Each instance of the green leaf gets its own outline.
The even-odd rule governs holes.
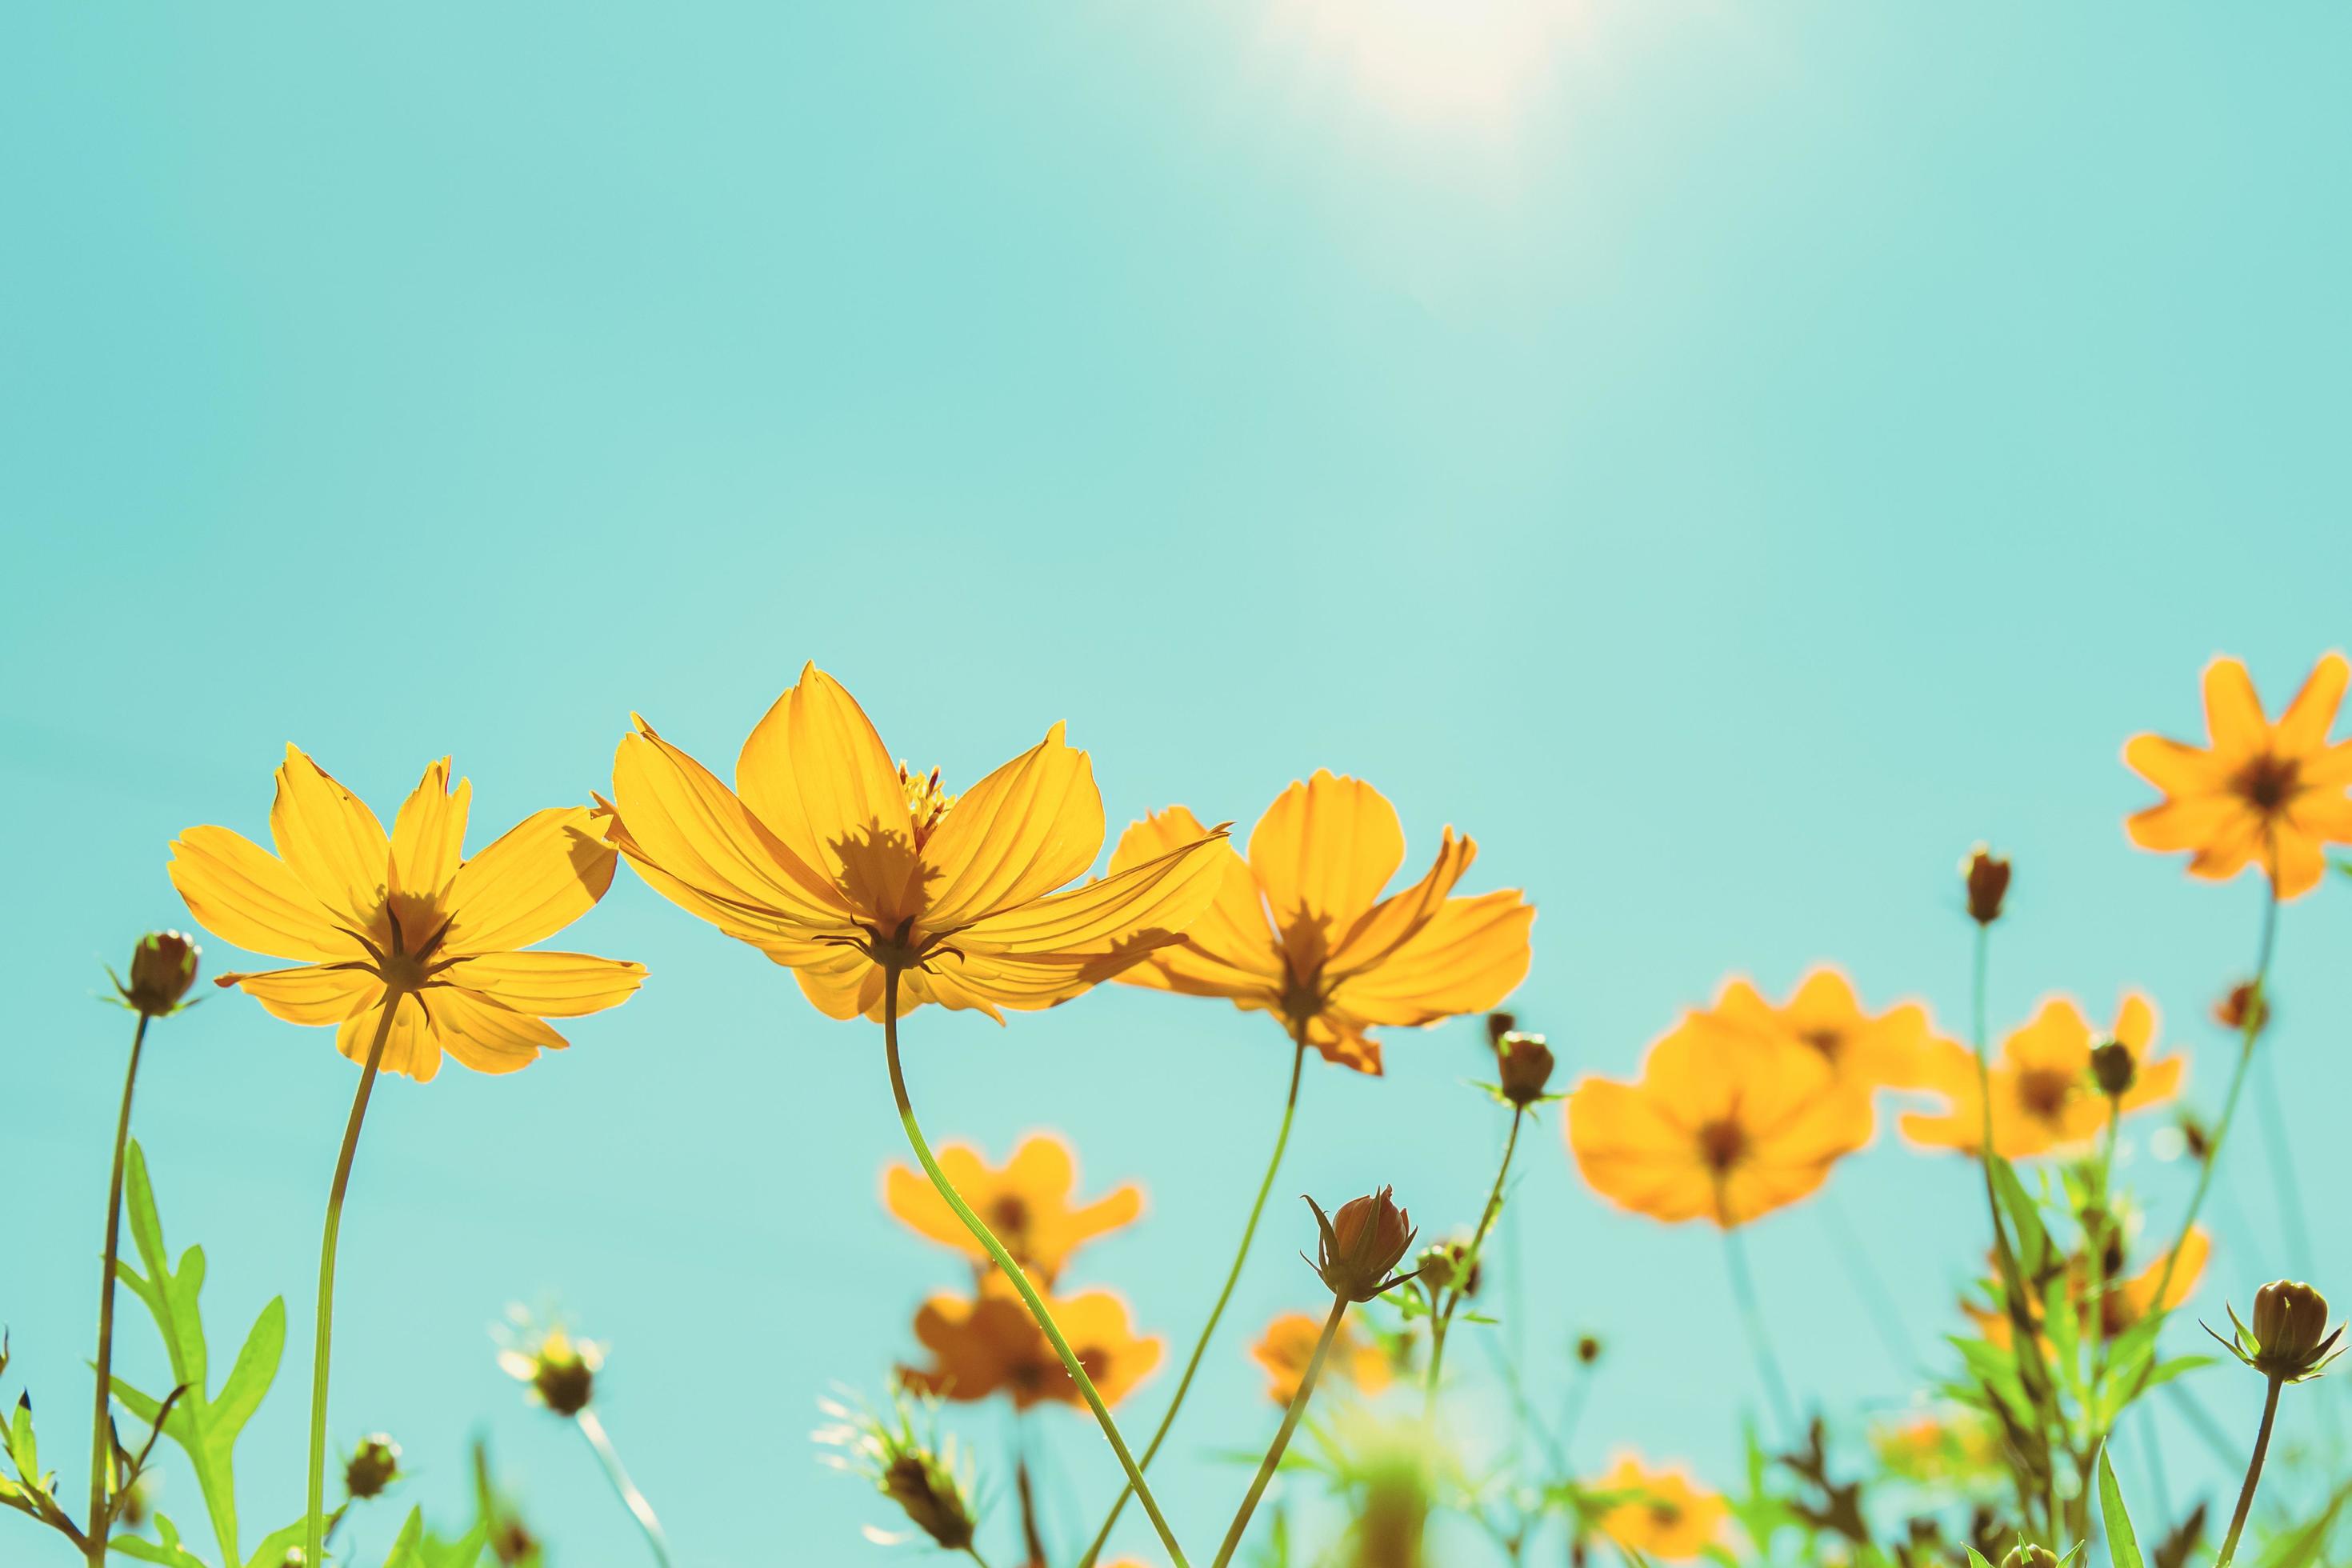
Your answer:
[[[154,1521],[158,1540],[152,1542],[134,1536],[118,1534],[111,1537],[110,1543],[112,1552],[142,1561],[167,1565],[167,1568],[207,1568],[204,1562],[184,1547],[178,1530],[168,1517],[158,1512]]]
[[[2104,1445],[2100,1450],[2097,1482],[2102,1514],[2107,1535],[2112,1568],[2144,1568],[2144,1561],[2106,1450]]]
[[[33,1414],[28,1394],[20,1394],[20,1399],[9,1421],[5,1436],[10,1459],[19,1478],[36,1490],[41,1489],[37,1447],[33,1423]]]
[[[273,1531],[265,1537],[247,1562],[247,1568],[281,1568],[289,1551],[304,1545],[307,1538],[307,1517]],[[328,1511],[324,1527],[331,1532],[350,1505],[346,1503]]]
[[[2016,1257],[2020,1268],[2029,1278],[2040,1272],[2049,1257],[2051,1245],[2035,1200],[2027,1193],[2011,1163],[2001,1156],[1994,1155],[1990,1168],[1993,1182],[2014,1234]]]
[[[133,1141],[127,1149],[125,1207],[144,1277],[118,1263],[118,1277],[149,1310],[165,1346],[175,1384],[184,1390],[163,1420],[162,1432],[184,1450],[196,1477],[225,1563],[246,1563],[238,1543],[233,1450],[237,1437],[264,1398],[282,1359],[286,1330],[283,1298],[271,1300],[256,1320],[216,1396],[208,1391],[209,1355],[198,1301],[206,1269],[202,1247],[189,1247],[173,1268],[142,1149]],[[134,1415],[152,1425],[164,1403],[117,1378],[113,1393]]]
[[[1970,1568],[1991,1568],[1991,1566],[1979,1551],[1972,1544],[1965,1548]]]
[[[2348,1502],[2352,1502],[2352,1482],[2347,1482],[2335,1493],[2326,1510],[2308,1526],[2276,1543],[2263,1560],[2263,1568],[2314,1568],[2322,1562],[2321,1554]]]

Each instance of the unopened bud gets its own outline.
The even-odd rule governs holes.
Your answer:
[[[1501,1039],[1517,1029],[1517,1016],[1508,1011],[1496,1011],[1487,1014],[1485,1020],[1487,1037],[1490,1046],[1499,1049]]]
[[[1416,1273],[1424,1283],[1436,1289],[1456,1289],[1465,1296],[1475,1295],[1479,1284],[1483,1268],[1472,1257],[1467,1243],[1459,1240],[1436,1243],[1423,1249],[1416,1258]]]
[[[2249,1030],[2251,1015],[2251,1031],[2257,1036],[2270,1024],[2270,1010],[2267,999],[2261,997],[2254,983],[2247,982],[2234,986],[2213,1005],[2213,1017],[2226,1029],[2242,1033]]]
[[[1500,1084],[1505,1098],[1522,1110],[1542,1099],[1556,1062],[1542,1035],[1506,1032],[1497,1042]]]
[[[2116,1040],[2109,1040],[2095,1048],[2091,1054],[2091,1065],[2094,1077],[2102,1093],[2110,1099],[2120,1099],[2131,1089],[2137,1078],[2137,1061],[2130,1048]]]
[[[399,1464],[402,1449],[388,1436],[379,1433],[363,1439],[347,1461],[345,1478],[348,1495],[356,1500],[378,1497],[391,1484],[401,1478]]]
[[[2257,1290],[2251,1329],[2230,1309],[2236,1333],[2235,1342],[2221,1341],[2244,1363],[2280,1382],[2299,1382],[2316,1375],[2342,1351],[2346,1329],[2342,1324],[2332,1331],[2327,1329],[2328,1304],[2320,1292],[2306,1284],[2281,1279]]]
[[[136,944],[130,966],[129,984],[118,987],[125,1005],[148,1016],[161,1016],[174,1012],[195,981],[200,951],[192,939],[175,931],[147,932]]]
[[[956,1480],[944,1468],[919,1453],[907,1452],[891,1462],[880,1479],[880,1489],[900,1506],[909,1521],[945,1551],[963,1552],[974,1540],[975,1521]]]
[[[2008,1552],[2002,1562],[2002,1568],[2057,1568],[2061,1561],[2059,1555],[2046,1547],[2021,1542]]]
[[[2008,858],[1994,856],[1984,844],[1978,844],[1961,865],[1970,917],[1981,925],[1989,925],[2000,917],[2004,899],[2011,881],[2011,867]]]
[[[1358,1302],[1368,1301],[1408,1277],[1391,1277],[1391,1272],[1409,1250],[1417,1233],[1411,1226],[1408,1212],[1392,1202],[1392,1187],[1383,1187],[1378,1194],[1356,1198],[1342,1205],[1336,1215],[1327,1215],[1312,1197],[1306,1198],[1315,1212],[1320,1233],[1320,1251],[1315,1266],[1326,1287],[1338,1295]]]
[[[1602,1352],[1602,1342],[1595,1336],[1588,1334],[1580,1337],[1575,1343],[1575,1354],[1579,1363],[1590,1365],[1597,1362]]]

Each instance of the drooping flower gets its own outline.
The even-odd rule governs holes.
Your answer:
[[[1271,1320],[1249,1352],[1267,1375],[1266,1395],[1278,1406],[1287,1406],[1297,1394],[1322,1331],[1321,1320],[1306,1312],[1285,1312]],[[1368,1396],[1376,1396],[1392,1384],[1393,1374],[1391,1353],[1379,1343],[1360,1334],[1353,1320],[1343,1320],[1327,1356],[1319,1390],[1335,1376]]]
[[[1051,1285],[1075,1250],[1087,1242],[1132,1224],[1143,1210],[1142,1188],[1130,1183],[1084,1205],[1076,1202],[1077,1173],[1070,1144],[1056,1133],[1034,1133],[1024,1138],[1002,1167],[991,1167],[978,1150],[961,1143],[943,1144],[936,1156],[952,1184],[1017,1260]],[[894,1163],[884,1171],[884,1199],[892,1215],[909,1228],[987,1267],[990,1258],[920,1170]]]
[[[2147,850],[2194,852],[2188,869],[2201,879],[2228,879],[2252,863],[2269,875],[2278,896],[2289,900],[2315,888],[2324,873],[2326,843],[2352,843],[2352,741],[2330,745],[2329,737],[2352,670],[2341,652],[2323,655],[2278,722],[2268,721],[2245,665],[2234,658],[2215,658],[2205,670],[2202,685],[2210,744],[2203,749],[2152,734],[2135,735],[2124,747],[2124,761],[2166,795],[2164,802],[2132,815],[2126,824],[2131,841]]]
[[[1780,1034],[1819,1053],[1840,1085],[1864,1091],[1916,1087],[1923,1076],[1932,1031],[1927,1009],[1916,1003],[1899,1004],[1874,1015],[1866,1011],[1850,980],[1835,967],[1821,966],[1807,973],[1784,1003],[1771,1004],[1744,977],[1727,980],[1713,1006],[1698,1016],[1705,1022],[1757,1034]]]
[[[1869,1142],[1873,1115],[1866,1097],[1841,1090],[1826,1058],[1804,1045],[1767,1036],[1736,1036],[1697,1018],[1687,1018],[1650,1048],[1636,1083],[1587,1078],[1568,1098],[1568,1142],[1588,1184],[1619,1206],[1670,1223],[1706,1218],[1725,1228],[1745,1224],[1811,1194],[1822,1184],[1836,1161]]]
[[[1243,1010],[1266,1011],[1293,1029],[1304,1024],[1307,1041],[1328,1059],[1372,1074],[1381,1071],[1381,1045],[1367,1031],[1373,1027],[1421,1026],[1490,1008],[1514,989],[1528,970],[1533,909],[1516,889],[1460,898],[1449,896],[1475,858],[1475,842],[1445,828],[1434,864],[1420,881],[1383,900],[1380,894],[1403,861],[1404,839],[1396,809],[1369,783],[1320,771],[1280,795],[1252,831],[1246,859],[1228,847],[1212,852],[1221,868],[1213,906],[1174,943],[1119,976],[1126,983],[1188,994],[1227,998]],[[1113,869],[1147,865],[1201,836],[1201,825],[1188,809],[1175,805],[1128,827],[1112,859]]]
[[[1621,1455],[1611,1470],[1590,1487],[1592,1491],[1617,1495],[1619,1499],[1600,1514],[1596,1527],[1605,1537],[1633,1551],[1666,1562],[1698,1558],[1712,1544],[1729,1510],[1723,1497],[1697,1488],[1686,1471],[1675,1467],[1647,1468],[1636,1456]]]
[[[934,1358],[929,1368],[901,1367],[898,1374],[909,1388],[956,1402],[982,1401],[1003,1392],[1019,1410],[1047,1401],[1084,1407],[1083,1395],[1005,1276],[999,1270],[982,1278],[975,1295],[937,1294],[923,1305],[914,1320],[914,1335]],[[1116,1405],[1157,1367],[1164,1352],[1161,1339],[1137,1334],[1126,1301],[1109,1290],[1091,1289],[1070,1295],[1046,1297],[1049,1310],[1107,1405]]]
[[[2006,1159],[2023,1159],[2076,1146],[2098,1135],[2110,1116],[2110,1102],[2092,1073],[2093,1052],[2101,1040],[2071,998],[2046,999],[2031,1021],[2006,1037],[1988,1073],[1991,1089],[1993,1150]],[[1906,1112],[1900,1124],[1904,1136],[1916,1145],[1978,1153],[1983,1143],[1983,1095],[1979,1065],[1969,1049],[1948,1041],[1932,1044],[1919,1086],[1947,1098],[1947,1110]],[[2135,1058],[2131,1086],[2117,1100],[2125,1113],[2164,1103],[2179,1095],[2187,1068],[2179,1053],[2158,1059],[2153,1057],[2158,1022],[2156,1008],[2144,995],[2131,992],[2122,999],[2111,1037]]]
[[[193,826],[173,842],[169,875],[197,920],[218,936],[247,950],[302,961],[298,968],[220,974],[215,983],[245,990],[274,1015],[295,1023],[336,1026],[339,1051],[362,1064],[390,1012],[380,1070],[430,1080],[446,1051],[478,1072],[508,1073],[569,1042],[543,1020],[583,1016],[620,1005],[641,985],[643,965],[571,952],[521,950],[559,931],[593,906],[612,881],[615,856],[582,806],[542,809],[469,858],[461,854],[470,799],[469,780],[448,788],[449,760],[434,763],[400,809],[389,837],[364,804],[289,744],[269,818],[276,855],[223,826]]]
[[[1145,861],[1056,894],[1092,867],[1104,836],[1104,815],[1087,752],[1067,746],[1056,723],[1044,740],[958,795],[947,794],[937,771],[921,775],[894,763],[867,717],[840,684],[811,664],[751,732],[738,761],[734,791],[643,721],[621,742],[614,765],[613,839],[634,867],[669,900],[793,969],[809,1001],[831,1016],[882,1018],[887,967],[901,970],[899,1013],[929,1001],[1002,1017],[1002,1009],[1040,1009],[1071,998],[1176,940],[1215,894],[1222,829],[1204,830]]]

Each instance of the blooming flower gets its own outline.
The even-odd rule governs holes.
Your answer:
[[[1276,1405],[1286,1406],[1297,1394],[1322,1331],[1321,1320],[1305,1312],[1289,1312],[1278,1315],[1270,1321],[1249,1352],[1267,1374],[1266,1394]],[[1378,1343],[1359,1334],[1352,1321],[1343,1321],[1325,1361],[1324,1379],[1338,1377],[1369,1396],[1381,1394],[1393,1380],[1390,1353]]]
[[[648,882],[670,900],[793,970],[809,1001],[831,1016],[882,1018],[887,967],[901,970],[900,1013],[929,1001],[1002,1016],[1002,1008],[1039,1009],[1066,1000],[1173,942],[1215,895],[1220,830],[1204,830],[1153,857],[1057,895],[1093,864],[1104,835],[1104,814],[1087,753],[1066,746],[1059,723],[1041,742],[957,796],[946,793],[938,772],[919,775],[893,762],[866,715],[838,683],[811,664],[751,733],[738,762],[733,791],[640,719],[615,754],[612,814],[614,843]]]
[[[1063,1364],[1001,1270],[982,1278],[976,1296],[936,1295],[919,1310],[914,1321],[915,1336],[933,1355],[929,1368],[901,1367],[898,1374],[909,1388],[957,1402],[979,1401],[1004,1392],[1020,1410],[1045,1401],[1083,1406],[1083,1397]],[[1116,1405],[1157,1367],[1165,1348],[1160,1338],[1137,1335],[1126,1302],[1111,1291],[1095,1289],[1047,1299],[1049,1310],[1107,1405]]]
[[[2099,1038],[2073,1000],[2056,996],[2044,1002],[2030,1022],[2007,1037],[1990,1070],[1993,1151],[2008,1159],[2028,1158],[2081,1143],[2099,1134],[2110,1114],[2110,1103],[2091,1074],[2092,1056]],[[1914,1111],[1903,1115],[1901,1131],[1914,1144],[1977,1152],[1983,1146],[1983,1091],[1974,1054],[1954,1042],[1932,1044],[1919,1086],[1945,1096],[1949,1109],[1939,1112]],[[2134,992],[2122,998],[2112,1037],[2131,1052],[2137,1065],[2131,1087],[2119,1098],[2122,1110],[2131,1111],[2170,1100],[2180,1091],[2187,1064],[2180,1054],[2151,1060],[2158,1027],[2158,1013],[2147,998]]]
[[[1380,894],[1404,858],[1402,829],[1394,807],[1370,784],[1320,771],[1279,795],[1251,834],[1246,860],[1228,846],[1211,852],[1222,869],[1212,906],[1182,936],[1119,977],[1129,984],[1189,994],[1225,997],[1242,1009],[1266,1011],[1296,1028],[1328,1059],[1370,1073],[1381,1071],[1381,1047],[1366,1031],[1376,1026],[1419,1026],[1487,1009],[1506,996],[1528,973],[1534,910],[1516,889],[1461,898],[1448,896],[1475,858],[1475,842],[1445,828],[1434,864],[1419,882],[1382,900]],[[1128,827],[1112,859],[1113,869],[1146,865],[1200,837],[1202,826],[1188,809],[1176,805]]]
[[[508,1309],[509,1327],[497,1332],[501,1346],[496,1361],[502,1371],[527,1385],[527,1397],[562,1417],[575,1416],[593,1401],[595,1376],[603,1367],[605,1347],[598,1342],[574,1339],[559,1321],[541,1324],[520,1304]]]
[[[1586,1180],[1598,1193],[1623,1208],[1672,1223],[1705,1217],[1727,1229],[1807,1196],[1822,1184],[1835,1161],[1864,1145],[1872,1131],[1872,1112],[1866,1097],[1841,1091],[1828,1061],[1820,1052],[1788,1039],[1733,1034],[1702,1018],[1691,1017],[1652,1046],[1634,1084],[1587,1078],[1569,1097],[1567,1120],[1570,1146]]]
[[[950,1181],[1017,1259],[1051,1284],[1077,1247],[1135,1222],[1143,1208],[1143,1190],[1131,1183],[1083,1205],[1075,1202],[1077,1176],[1070,1144],[1055,1133],[1034,1133],[1024,1139],[1003,1167],[991,1167],[976,1149],[959,1143],[943,1144],[937,1156]],[[883,1198],[892,1215],[918,1234],[952,1248],[984,1267],[989,1257],[921,1171],[895,1163],[885,1169]]]
[[[1611,1540],[1633,1551],[1661,1560],[1678,1561],[1699,1557],[1713,1542],[1729,1509],[1722,1497],[1698,1489],[1685,1471],[1676,1468],[1647,1468],[1636,1456],[1625,1455],[1591,1489],[1622,1496],[1601,1514],[1596,1528]]]
[[[643,965],[574,953],[520,950],[560,931],[592,907],[611,883],[615,856],[581,806],[541,810],[468,859],[461,854],[471,792],[468,780],[448,789],[449,760],[434,763],[401,807],[389,837],[366,805],[290,744],[269,818],[276,856],[223,826],[189,827],[173,845],[170,877],[199,922],[226,940],[247,950],[303,961],[298,968],[218,975],[215,984],[243,989],[278,1017],[302,1024],[337,1026],[337,1048],[363,1063],[389,1013],[380,1069],[430,1080],[446,1051],[477,1071],[508,1073],[569,1042],[543,1020],[591,1014],[623,1003],[643,982]]]
[[[2322,656],[2279,721],[2269,722],[2243,663],[2232,658],[2215,658],[2202,678],[2210,745],[2203,749],[2148,733],[2133,737],[2124,748],[2124,761],[2168,797],[2126,819],[2128,837],[2143,849],[2193,852],[2191,875],[2227,880],[2252,862],[2266,871],[2279,898],[2292,899],[2315,887],[2325,869],[2325,843],[2352,843],[2352,741],[2331,745],[2327,740],[2352,671],[2341,652]]]
[[[1822,965],[1808,973],[1783,1004],[1771,1004],[1744,977],[1726,982],[1713,1007],[1699,1016],[1706,1022],[1758,1034],[1780,1033],[1817,1052],[1831,1068],[1837,1083],[1864,1091],[1916,1087],[1923,1073],[1932,1027],[1926,1009],[1916,1003],[1897,1005],[1874,1016],[1865,1011],[1851,982],[1836,968]]]

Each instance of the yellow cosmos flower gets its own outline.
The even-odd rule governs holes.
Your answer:
[[[1366,1031],[1375,1026],[1422,1026],[1495,1006],[1524,978],[1530,963],[1529,933],[1535,912],[1517,889],[1461,898],[1448,896],[1475,858],[1475,842],[1445,828],[1434,864],[1420,881],[1383,900],[1380,893],[1402,863],[1405,841],[1395,808],[1368,783],[1320,771],[1279,795],[1251,834],[1246,860],[1228,847],[1209,851],[1220,868],[1213,906],[1173,943],[1119,977],[1129,984],[1195,995],[1225,997],[1242,1009],[1271,1012],[1328,1059],[1368,1073],[1381,1072],[1381,1047]],[[1129,827],[1114,855],[1112,868],[1149,866],[1200,837],[1202,828],[1190,811],[1177,805]]]
[[[1705,1218],[1728,1230],[1809,1195],[1824,1183],[1834,1162],[1868,1142],[1873,1117],[1867,1098],[1840,1090],[1827,1061],[1811,1047],[1770,1037],[1738,1037],[1700,1018],[1689,1018],[1653,1046],[1634,1084],[1588,1078],[1571,1093],[1567,1107],[1568,1140],[1580,1171],[1592,1189],[1622,1207],[1670,1223]]]
[[[1683,1561],[1700,1557],[1713,1542],[1729,1511],[1724,1498],[1698,1489],[1685,1471],[1674,1468],[1648,1468],[1636,1456],[1625,1455],[1591,1489],[1622,1497],[1596,1521],[1600,1532],[1622,1546],[1663,1561]]]
[[[2097,1136],[2110,1116],[2108,1103],[2091,1076],[2091,1053],[2101,1040],[2074,1002],[2057,996],[2045,1001],[2029,1023],[2008,1037],[1990,1071],[1993,1151],[2006,1159],[2024,1159],[2079,1145]],[[1948,1041],[1933,1045],[1919,1086],[1947,1097],[1947,1110],[1906,1112],[1900,1122],[1904,1136],[1916,1145],[1979,1153],[1983,1145],[1983,1096],[1979,1066],[1970,1050]],[[2182,1055],[2151,1060],[2158,1026],[2157,1010],[2144,994],[2126,994],[2116,1015],[2112,1036],[2131,1052],[2137,1063],[2133,1084],[2120,1100],[2126,1113],[2167,1101],[2179,1095],[2187,1068]]]
[[[400,808],[389,837],[366,805],[289,744],[269,816],[275,855],[224,826],[193,826],[173,842],[169,875],[197,921],[223,940],[253,952],[302,961],[297,968],[218,975],[215,984],[245,990],[275,1016],[299,1024],[336,1026],[339,1051],[362,1064],[383,1028],[381,1070],[429,1081],[446,1052],[479,1072],[509,1073],[568,1043],[545,1019],[583,1016],[619,1005],[641,985],[643,965],[564,952],[519,951],[562,930],[593,906],[610,884],[616,858],[582,806],[541,810],[468,859],[461,854],[470,800],[469,780],[450,788],[448,758],[433,763]]]
[[[1322,1319],[1305,1312],[1285,1312],[1271,1320],[1249,1352],[1267,1375],[1266,1394],[1277,1406],[1286,1407],[1296,1396],[1321,1335]],[[1390,1354],[1382,1345],[1358,1333],[1354,1321],[1342,1320],[1327,1356],[1325,1376],[1347,1383],[1367,1396],[1376,1396],[1391,1385],[1394,1374]]]
[[[900,1377],[908,1387],[953,1402],[980,1401],[1003,1392],[1021,1411],[1044,1401],[1080,1405],[1081,1393],[1005,1276],[998,1272],[982,1279],[976,1297],[940,1294],[927,1301],[915,1317],[914,1334],[935,1359],[929,1368],[901,1367]],[[1117,1405],[1157,1367],[1165,1348],[1160,1338],[1137,1334],[1126,1300],[1109,1290],[1091,1289],[1069,1296],[1049,1296],[1051,1312],[1106,1405]]]
[[[1219,829],[1202,831],[1146,861],[1056,894],[1092,867],[1105,834],[1104,814],[1087,755],[1065,744],[1063,726],[957,796],[945,792],[938,772],[919,775],[894,763],[866,714],[840,684],[811,664],[750,735],[738,760],[733,791],[644,721],[621,742],[614,762],[612,835],[622,854],[664,896],[793,970],[808,1000],[831,1016],[883,1018],[886,967],[900,969],[899,1013],[928,1001],[989,1013],[1041,1008],[1069,999],[1173,942],[1215,895]]]
[[[2165,802],[2129,816],[2126,826],[2134,844],[2154,851],[2192,851],[2191,875],[2226,880],[2252,863],[2266,871],[2279,898],[2292,899],[2315,888],[2324,873],[2326,843],[2352,843],[2352,741],[2331,745],[2328,739],[2352,670],[2341,652],[2323,656],[2277,723],[2268,721],[2245,665],[2233,658],[2213,659],[2204,673],[2204,698],[2210,745],[2202,749],[2151,734],[2136,735],[2124,748],[2125,762],[2167,796]]]
[[[1919,1004],[1901,1004],[1874,1016],[1866,1011],[1850,980],[1834,967],[1820,966],[1807,974],[1784,1004],[1769,1003],[1750,982],[1738,977],[1726,982],[1713,1007],[1701,1016],[1712,1024],[1756,1034],[1779,1033],[1819,1053],[1841,1085],[1864,1091],[1914,1087],[1920,1081],[1932,1029],[1927,1014]]]
[[[1134,1223],[1143,1211],[1142,1188],[1130,1183],[1091,1203],[1076,1202],[1077,1171],[1068,1142],[1055,1133],[1036,1133],[1024,1138],[1003,1167],[991,1167],[978,1150],[958,1143],[942,1144],[937,1158],[950,1182],[1019,1262],[1035,1271],[1050,1286],[1072,1253],[1085,1243]],[[884,1171],[884,1200],[890,1213],[913,1231],[985,1265],[989,1256],[924,1174],[912,1167],[892,1164]]]

